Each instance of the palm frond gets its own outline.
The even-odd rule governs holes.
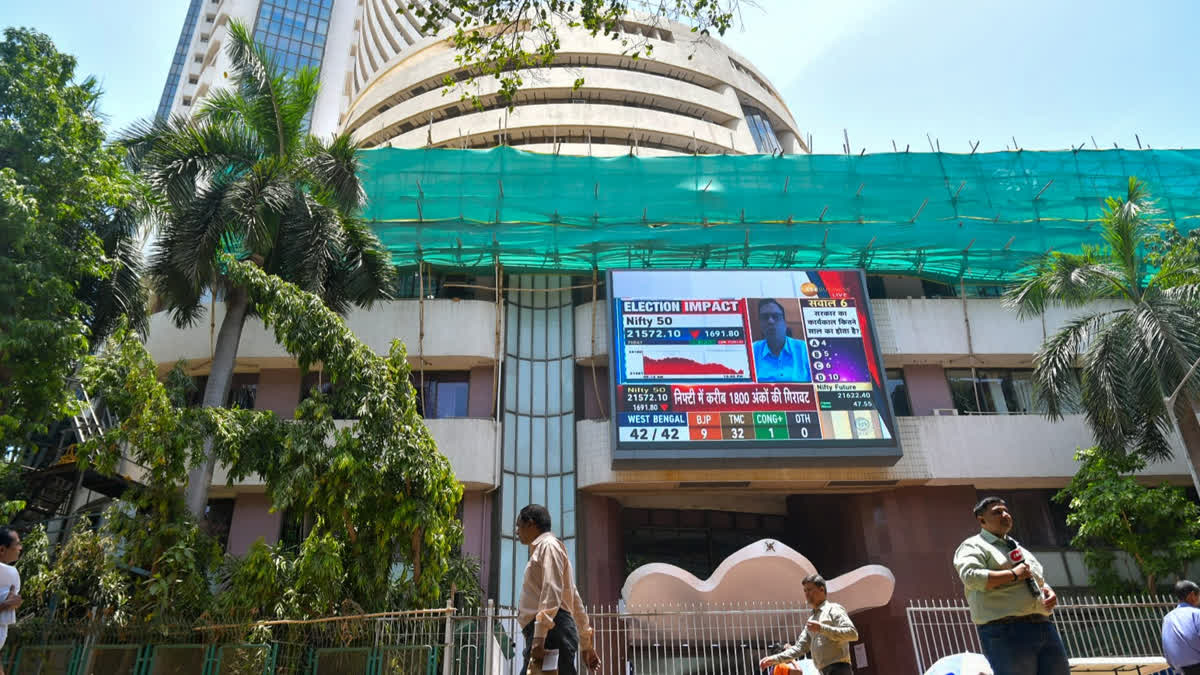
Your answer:
[[[1061,419],[1067,407],[1078,399],[1080,385],[1074,372],[1080,353],[1094,336],[1100,332],[1106,324],[1119,315],[1119,311],[1107,311],[1075,318],[1067,323],[1054,335],[1050,336],[1034,357],[1035,398],[1050,419]]]
[[[1082,254],[1070,254],[1053,252],[1034,261],[1032,270],[1005,294],[1004,305],[1015,310],[1022,319],[1040,315],[1052,304],[1068,307],[1082,307],[1100,298],[1119,297],[1126,295],[1120,271],[1109,264],[1109,259],[1093,248],[1086,248]]]
[[[348,133],[335,136],[327,145],[316,138],[310,137],[302,163],[303,170],[307,173],[314,185],[328,189],[334,202],[343,213],[351,214],[355,213],[364,206],[366,198],[359,176],[360,165],[358,155],[359,148]]]
[[[276,154],[286,154],[288,145],[287,133],[279,107],[283,101],[285,78],[279,65],[267,50],[253,41],[250,31],[243,22],[229,21],[230,38],[227,49],[237,93],[245,101],[243,109],[247,124],[262,136],[267,151]]]
[[[1081,359],[1081,401],[1093,432],[1101,446],[1113,451],[1124,451],[1128,439],[1133,431],[1129,409],[1126,404],[1129,400],[1129,389],[1127,361],[1130,345],[1136,340],[1132,334],[1135,329],[1133,314],[1123,311],[1099,330]]]

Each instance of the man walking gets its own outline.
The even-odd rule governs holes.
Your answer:
[[[784,651],[760,660],[760,669],[796,660],[811,651],[814,664],[823,675],[852,675],[850,643],[858,639],[858,633],[843,606],[827,600],[826,582],[820,575],[812,574],[802,580],[803,590],[808,604],[812,609],[812,614],[796,643]]]
[[[1162,648],[1165,659],[1172,668],[1183,675],[1200,675],[1200,586],[1190,580],[1180,580],[1175,584],[1174,593],[1181,603],[1164,617],[1162,629]]]
[[[20,557],[22,546],[18,532],[7,527],[0,527],[0,649],[4,647],[7,637],[8,627],[16,621],[15,612],[23,603],[20,593],[21,582],[18,571],[12,564]],[[0,666],[0,675],[5,671]]]
[[[963,584],[972,619],[977,627],[983,652],[996,675],[1069,675],[1069,665],[1065,649],[1056,627],[1049,618],[1057,602],[1057,594],[1044,582],[1042,566],[1032,555],[1009,536],[1014,522],[1005,502],[997,497],[986,497],[975,506],[974,513],[982,527],[980,533],[965,540],[954,553],[954,566]]]
[[[518,620],[525,638],[523,675],[533,669],[533,675],[540,675],[547,650],[558,650],[557,670],[560,675],[576,675],[575,657],[580,648],[585,665],[593,671],[600,666],[600,660],[593,648],[593,632],[575,583],[572,567],[565,547],[551,532],[551,516],[544,506],[532,504],[520,510],[515,527],[518,540],[529,546],[530,554],[525,570],[519,605]]]

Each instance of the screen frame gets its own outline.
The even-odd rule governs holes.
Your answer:
[[[799,268],[791,269],[769,268],[750,268],[730,270],[702,270],[622,268],[606,270],[607,340],[609,371],[609,435],[614,468],[637,467],[649,468],[656,463],[666,468],[684,461],[710,465],[720,464],[724,460],[736,460],[747,465],[812,465],[891,466],[903,457],[900,435],[886,385],[886,374],[864,270],[841,268]],[[875,393],[879,405],[875,408],[892,433],[892,439],[840,440],[833,443],[816,441],[802,446],[791,440],[749,442],[731,445],[723,441],[685,441],[648,444],[620,444],[617,399],[619,374],[616,335],[617,308],[615,302],[614,273],[633,272],[640,274],[722,274],[798,272],[857,274],[863,293],[868,325],[862,328],[869,333],[874,350],[874,362],[881,379],[881,389]]]

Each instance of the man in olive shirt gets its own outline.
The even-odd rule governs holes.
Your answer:
[[[972,618],[977,627],[983,651],[996,675],[1069,675],[1069,665],[1065,649],[1056,627],[1049,618],[1057,602],[1057,594],[1044,582],[1042,566],[1032,555],[1008,535],[1012,528],[1013,520],[1005,502],[997,497],[986,497],[973,510],[981,525],[981,532],[961,543],[954,555],[954,566],[963,583]]]
[[[812,614],[796,643],[779,654],[765,657],[760,660],[760,669],[795,660],[810,651],[815,665],[822,675],[851,675],[850,643],[858,639],[858,634],[844,607],[826,599],[826,582],[821,576],[813,574],[802,580],[805,597],[812,610]]]

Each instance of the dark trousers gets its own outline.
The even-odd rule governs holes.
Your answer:
[[[994,623],[977,626],[983,652],[993,670],[995,675],[1069,675],[1068,657],[1056,627],[1052,622],[1017,621],[1010,623]]]
[[[1195,665],[1183,666],[1181,671],[1182,675],[1200,675],[1200,664],[1193,664]]]
[[[822,675],[852,675],[852,668],[849,663],[839,662],[824,667],[820,670]]]
[[[558,666],[558,674],[563,675],[578,675],[575,662],[579,646],[579,637],[577,627],[571,614],[565,610],[560,608],[554,617],[554,626],[547,634],[543,645],[547,651],[559,649]],[[525,642],[521,675],[527,674],[534,630],[536,621],[532,621],[522,628]],[[535,664],[535,675],[540,672],[540,664]]]

